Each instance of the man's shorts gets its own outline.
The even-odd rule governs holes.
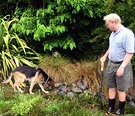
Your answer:
[[[123,76],[119,77],[116,75],[117,70],[121,64],[116,64],[112,62],[109,60],[107,65],[105,77],[104,75],[104,81],[105,85],[109,88],[117,88],[117,90],[122,91],[126,91],[131,87],[133,86],[133,72],[131,62],[125,67]]]

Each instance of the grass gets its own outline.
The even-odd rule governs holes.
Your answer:
[[[49,94],[45,94],[41,92],[35,88],[35,94],[33,95],[28,94],[27,92],[23,94],[13,92],[12,88],[8,85],[9,86],[4,86],[2,85],[0,89],[0,116],[104,116],[104,112],[106,109],[107,108],[105,104],[102,110],[101,107],[101,105],[98,97],[91,95],[87,93],[80,95],[82,94],[76,94],[76,96],[74,97],[68,97],[64,95],[55,95],[51,93]],[[128,111],[128,113],[127,115],[124,116],[134,116],[133,113],[135,113],[133,108],[126,106],[126,110]]]
[[[49,116],[90,116],[95,116],[99,115],[102,116],[102,111],[98,109],[99,105],[95,100],[94,96],[89,95],[88,93],[84,95],[81,96],[77,95],[73,98],[69,98],[69,97],[63,95],[59,95],[47,94],[40,93],[40,91],[35,91],[37,92],[33,95],[28,94],[26,93],[22,94],[13,92],[13,91],[9,85],[7,86],[2,86],[0,89],[0,107],[0,115],[9,116],[9,115],[12,116],[44,116],[42,115]],[[93,101],[93,103],[89,102],[92,101]]]

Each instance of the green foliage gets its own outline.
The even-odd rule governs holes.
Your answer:
[[[32,29],[36,28],[36,24],[35,26],[36,20],[36,16],[35,18],[33,13],[35,12],[33,10],[29,8],[29,9],[26,10],[22,15],[22,16],[19,21],[14,23],[12,29],[16,29],[16,32],[19,32],[19,34],[26,34],[26,36],[32,34],[34,33],[32,32],[36,31]],[[17,22],[17,26],[16,24]]]
[[[18,21],[19,20],[15,18],[11,20],[10,21],[8,17],[3,17],[5,18],[1,19],[1,25],[3,29],[1,38],[2,44],[1,48],[0,49],[1,50],[0,53],[0,65],[1,63],[0,67],[2,70],[2,77],[3,75],[5,79],[6,77],[9,73],[8,73],[12,68],[12,70],[18,66],[21,65],[26,64],[24,65],[29,65],[33,66],[35,65],[34,62],[39,60],[40,56],[39,58],[40,55],[35,52],[34,50],[29,47],[23,39],[19,38],[19,37],[16,33],[12,32],[11,27],[14,22]]]
[[[135,74],[135,56],[133,56],[131,60],[132,64],[132,67]]]
[[[100,28],[96,28],[96,29],[92,31],[92,35],[94,36],[93,39],[90,40],[90,43],[92,43],[92,47],[95,51],[94,52],[96,56],[96,53],[98,57],[99,56],[106,52],[107,48],[108,50],[109,45],[108,41],[109,43],[109,39],[110,31],[105,27],[98,27]]]
[[[60,111],[60,108],[59,105],[57,103],[53,103],[53,102],[52,103],[51,102],[47,104],[44,108],[44,109],[46,113],[50,114],[50,115],[53,114],[54,116],[55,112],[59,112]],[[54,113],[54,114],[53,114]]]
[[[15,116],[22,115],[20,116],[25,116],[29,113],[30,109],[34,108],[34,105],[37,104],[38,104],[38,102],[43,98],[41,96],[37,96],[23,95],[19,95],[14,101],[14,105],[11,107],[10,112],[13,114],[15,114]]]
[[[20,115],[22,116],[26,116],[30,111],[32,109],[36,106],[34,105],[40,105],[38,104],[41,100],[43,101],[42,95],[41,97],[40,95],[38,96],[25,95],[21,94],[17,94],[14,96],[11,97],[15,97],[11,99],[13,100],[5,100],[4,102],[3,98],[1,102],[0,101],[1,109],[2,112],[0,112],[1,113],[4,113],[6,115],[8,114],[16,116]],[[6,110],[3,109],[6,108]]]
[[[134,113],[130,114],[132,111],[134,111],[135,108],[133,106],[127,105],[125,106],[126,108],[127,115],[128,113],[129,115],[126,116],[134,116]]]
[[[12,14],[13,13],[14,5],[13,4],[8,2],[8,0],[3,0],[5,1],[0,0],[0,18],[6,16],[4,15]],[[8,4],[7,5],[7,3],[8,3]],[[9,6],[10,6],[10,7],[9,8]]]
[[[24,36],[31,41],[31,37],[32,38],[37,41],[41,41],[44,51],[52,51],[59,48],[65,50],[69,50],[67,49],[73,50],[76,48],[81,50],[84,45],[83,43],[88,43],[91,38],[91,30],[97,26],[96,22],[94,25],[92,17],[95,20],[96,17],[102,17],[102,13],[104,13],[104,0],[96,0],[98,1],[90,0],[92,1],[84,0],[80,0],[76,1],[68,0],[64,1],[60,0],[55,1],[57,2],[45,1],[46,8],[40,9],[42,8],[36,9],[36,10],[31,7],[26,10],[21,17],[18,23],[16,23],[13,27],[14,31]]]
[[[3,27],[0,23],[0,48],[1,50],[4,40],[3,42],[3,37],[4,31],[3,33],[4,29]]]
[[[61,47],[59,48],[67,49],[69,47],[72,51],[75,47],[76,49],[76,45],[72,37],[70,36],[64,37],[63,35],[63,38],[59,37],[59,39],[55,40],[55,42],[50,41],[46,41],[42,44],[44,44],[44,50],[48,50],[53,51],[51,50],[55,47],[56,48]]]
[[[10,99],[1,99],[0,102],[0,115],[3,115],[8,116],[6,115],[15,116],[34,116],[32,115],[39,116],[44,116],[42,115],[49,116],[66,116],[104,116],[104,110],[99,109],[101,104],[98,101],[96,96],[86,93],[83,95],[76,96],[72,98],[62,95],[42,95],[37,93],[34,95],[25,94],[21,94],[15,93],[17,94],[12,94],[10,95]],[[127,105],[125,110],[130,114],[130,113],[134,113],[134,110]],[[8,94],[5,96],[3,97],[7,98]]]
[[[72,98],[72,99],[62,95],[50,95],[42,96],[38,94],[34,95],[35,96],[24,94],[17,94],[9,96],[12,98],[10,100],[6,99],[7,100],[1,99],[0,104],[1,105],[0,109],[0,114],[2,115],[19,116],[17,115],[24,116],[34,116],[32,115],[39,116],[44,116],[42,115],[50,116],[54,115],[67,116],[74,116],[72,115],[79,116],[91,116],[91,115],[95,116],[100,115],[102,116],[102,112],[96,108],[99,108],[97,107],[92,108],[92,105],[94,104],[89,104],[88,102],[90,98],[94,99],[94,95],[92,98],[92,96],[88,94],[87,97],[81,96]]]
[[[3,99],[4,101],[4,94],[3,89],[4,88],[0,87],[0,99]]]

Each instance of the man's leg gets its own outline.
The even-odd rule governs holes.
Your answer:
[[[115,102],[116,100],[115,99],[117,90],[115,89],[117,88],[109,88],[109,96],[108,103],[109,101],[108,106],[108,110],[106,114],[107,115],[112,112],[114,112],[115,108]]]
[[[115,108],[115,101],[116,97],[115,99],[116,95],[116,91],[117,92],[116,88],[109,88],[109,100],[108,109],[108,113],[113,112]]]
[[[115,89],[117,88],[109,88],[109,99],[115,99],[117,90]]]
[[[124,113],[124,109],[126,101],[126,92],[124,91],[118,91],[119,99],[119,103],[118,110],[116,112],[117,115],[123,114]]]

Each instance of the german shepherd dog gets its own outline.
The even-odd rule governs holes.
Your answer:
[[[43,92],[45,93],[49,93],[49,91],[45,91],[44,86],[43,88],[43,84],[48,84],[49,86],[53,86],[53,81],[41,68],[37,68],[28,66],[20,66],[16,68],[11,72],[9,79],[8,77],[8,79],[3,81],[2,83],[6,83],[10,82],[11,78],[14,77],[14,81],[15,81],[13,85],[14,92],[15,91],[17,91],[17,88],[22,94],[23,92],[20,87],[20,83],[21,85],[24,81],[28,81],[30,82],[30,86],[29,90],[30,94],[35,94],[32,91],[35,84],[38,84]]]

